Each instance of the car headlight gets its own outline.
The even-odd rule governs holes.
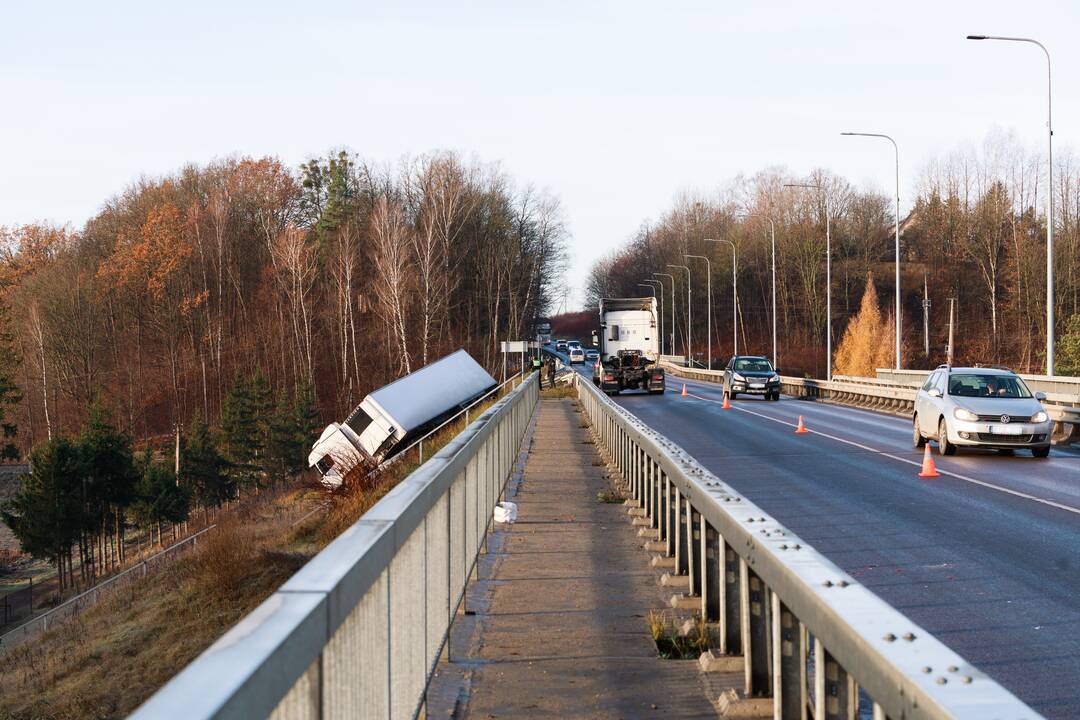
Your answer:
[[[976,414],[962,407],[958,407],[954,409],[954,417],[959,420],[966,421],[977,421],[978,417]]]
[[[733,373],[732,377],[734,381],[741,382],[745,382],[745,378],[741,375],[737,373]]]
[[[1031,423],[1041,423],[1046,422],[1049,418],[1048,414],[1044,411],[1040,411],[1035,414],[1031,417]]]

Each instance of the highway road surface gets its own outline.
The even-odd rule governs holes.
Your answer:
[[[934,457],[942,477],[930,480],[917,478],[923,453],[912,448],[910,422],[904,418],[842,406],[784,398],[779,403],[740,397],[730,410],[722,410],[719,385],[687,381],[688,397],[680,397],[683,380],[669,375],[668,393],[658,397],[629,391],[613,399],[680,446],[727,483],[732,485],[878,594],[1049,718],[1080,718],[1080,452],[1055,448],[1048,459],[1034,459],[1024,451],[1011,458],[988,451],[964,451],[950,458]],[[811,433],[798,436],[793,432],[801,413]],[[574,367],[591,380],[591,367]]]

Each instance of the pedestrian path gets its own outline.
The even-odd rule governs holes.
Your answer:
[[[648,631],[649,613],[664,608],[664,592],[621,502],[602,502],[597,494],[613,489],[610,469],[602,461],[575,399],[546,398],[542,399],[523,472],[508,494],[518,505],[518,523],[494,535],[467,604],[467,616],[460,617],[450,644],[449,662],[442,667],[429,695],[428,717],[483,718],[561,717],[620,718],[655,717],[716,718],[698,662],[660,659]]]

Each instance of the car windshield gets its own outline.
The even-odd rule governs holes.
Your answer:
[[[735,361],[734,366],[734,370],[742,372],[772,372],[772,367],[768,360],[761,358],[740,358]]]
[[[991,374],[952,374],[949,378],[949,395],[962,397],[1030,398],[1031,394],[1025,385],[1016,376]]]

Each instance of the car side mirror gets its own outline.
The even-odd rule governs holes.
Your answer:
[[[938,398],[942,397],[942,392],[937,388],[932,388],[926,392],[931,397]]]
[[[1041,391],[1037,391],[1034,395],[1035,399],[1039,401],[1043,401],[1046,400],[1046,393]]]

